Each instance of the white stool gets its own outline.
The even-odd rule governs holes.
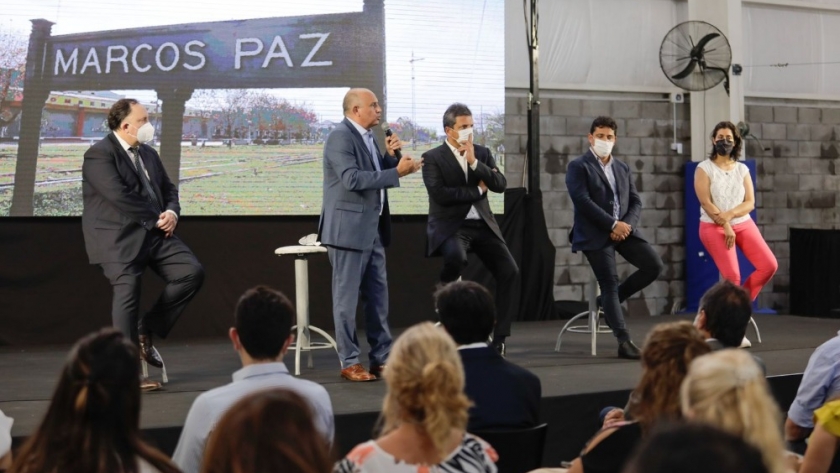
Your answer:
[[[582,333],[586,333],[590,334],[591,342],[591,352],[592,356],[596,356],[596,348],[597,334],[611,334],[612,330],[608,328],[602,328],[600,324],[600,318],[599,309],[597,305],[597,298],[600,294],[600,288],[593,272],[590,280],[588,289],[588,310],[575,315],[566,323],[558,334],[555,349],[556,352],[560,352],[562,337],[565,332]],[[583,317],[588,317],[588,321],[587,325],[572,326],[571,324]]]
[[[300,375],[300,351],[308,352],[308,367],[313,368],[312,350],[321,349],[333,349],[337,351],[337,345],[334,339],[324,331],[314,326],[309,325],[309,298],[308,275],[308,254],[327,253],[327,249],[322,246],[302,246],[296,245],[277,248],[274,253],[279,256],[288,255],[295,255],[296,302],[297,322],[293,329],[297,330],[295,343],[289,347],[295,350],[295,375]],[[310,342],[310,330],[319,334],[325,338],[328,342]]]
[[[758,326],[753,317],[750,317],[750,322],[755,330],[756,336],[758,343],[762,343],[761,337]]]
[[[144,379],[149,377],[148,365],[146,361],[141,359],[141,367],[142,375]],[[168,384],[168,378],[165,363],[163,363],[161,368],[162,372],[162,384]],[[159,359],[163,362],[163,360],[156,348],[154,346],[150,349],[156,354]]]

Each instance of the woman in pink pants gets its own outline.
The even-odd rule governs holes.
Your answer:
[[[774,275],[778,266],[776,259],[749,214],[755,207],[754,189],[748,168],[738,161],[742,144],[742,139],[735,125],[727,121],[717,123],[712,134],[713,149],[708,160],[701,162],[695,172],[695,191],[701,205],[699,237],[724,278],[736,284],[741,284],[741,277],[735,248],[736,244],[756,269],[743,284],[754,301],[762,288]],[[744,338],[744,345],[749,346],[749,341]]]

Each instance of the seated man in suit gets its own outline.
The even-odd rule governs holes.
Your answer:
[[[498,321],[494,330],[493,345],[504,356],[505,338],[509,336],[512,314],[517,305],[514,300],[518,268],[507,246],[487,200],[487,191],[502,193],[506,187],[506,178],[499,171],[489,149],[473,143],[473,117],[467,105],[455,103],[446,110],[442,119],[447,142],[421,155],[424,159],[423,178],[429,197],[429,212],[427,228],[427,256],[443,255],[443,268],[440,274],[440,282],[444,284],[459,279],[467,263],[467,250],[473,250],[496,280]]]
[[[148,144],[153,141],[154,131],[145,108],[136,99],[119,99],[110,109],[107,120],[111,133],[85,151],[82,172],[83,209],[82,226],[87,253],[91,264],[98,264],[113,287],[112,316],[114,326],[139,345],[141,359],[158,368],[163,368],[163,362],[153,347],[152,334],[165,338],[191,299],[196,295],[204,280],[204,270],[193,253],[175,233],[180,213],[178,189],[170,180],[156,150]],[[140,310],[141,278],[148,267],[165,281],[166,286],[151,309],[143,314]],[[158,389],[161,384],[145,378],[140,385],[143,391]]]
[[[567,169],[566,184],[574,206],[574,224],[569,236],[573,252],[583,251],[598,281],[601,291],[598,304],[602,308],[607,323],[619,342],[618,357],[639,360],[641,351],[633,342],[627,329],[620,304],[656,280],[664,266],[659,256],[637,228],[641,209],[641,201],[635,189],[630,167],[612,156],[612,150],[616,140],[617,123],[610,117],[598,117],[592,123],[588,137],[590,148],[586,153],[570,162]],[[627,262],[639,268],[620,284],[616,267],[616,253],[621,254]]]
[[[469,412],[468,431],[492,428],[524,428],[536,426],[539,421],[539,411],[541,396],[541,384],[539,378],[532,373],[507,361],[495,350],[487,345],[487,341],[495,323],[495,307],[493,299],[488,290],[479,284],[471,281],[455,281],[440,288],[435,294],[435,304],[442,325],[458,344],[465,375],[465,392],[474,405]]]

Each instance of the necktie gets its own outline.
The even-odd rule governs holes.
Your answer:
[[[372,132],[369,131],[365,134],[367,139],[367,144],[371,157],[372,162],[376,170],[377,171],[381,171],[381,168],[375,143]],[[380,216],[384,208],[384,189],[380,189]]]
[[[371,157],[372,162],[374,166],[377,171],[381,171],[381,167],[379,161],[375,143],[372,132],[368,131],[366,134],[368,147]]]
[[[139,151],[137,147],[130,147],[129,150],[134,158],[134,163],[143,185],[149,196],[149,200],[154,206],[158,213],[160,213],[162,208],[152,187],[149,179],[144,170],[140,160]]]

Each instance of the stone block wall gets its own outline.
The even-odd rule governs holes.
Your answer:
[[[837,195],[840,188],[840,108],[833,108],[824,104],[807,105],[799,104],[777,104],[748,101],[745,112],[750,131],[757,139],[747,138],[746,155],[756,159],[758,178],[756,197],[758,225],[779,263],[778,272],[759,297],[760,306],[773,308],[783,313],[789,311],[789,287],[790,283],[789,260],[789,228],[807,228],[836,229],[840,223],[840,213],[837,209]]]
[[[678,104],[676,112],[677,142],[682,143],[684,154],[678,154],[669,148],[673,139],[674,121],[672,105],[658,96],[640,97],[636,95],[628,97],[550,97],[542,99],[540,126],[540,166],[545,215],[550,236],[557,249],[554,294],[556,300],[584,300],[591,271],[583,255],[572,253],[567,234],[572,224],[573,207],[564,183],[567,163],[588,149],[587,136],[592,119],[599,115],[611,115],[619,125],[615,155],[630,165],[643,203],[640,227],[662,257],[667,268],[661,278],[626,304],[631,315],[659,315],[684,306],[684,167],[690,159],[690,129],[689,104]],[[785,313],[789,310],[789,228],[840,228],[840,212],[837,208],[840,185],[840,103],[790,103],[780,100],[748,99],[744,117],[753,136],[746,139],[745,151],[746,157],[756,159],[758,185],[756,191],[758,225],[779,263],[779,270],[759,297],[759,305]],[[527,104],[525,96],[509,92],[506,101],[505,142],[507,176],[510,187],[521,186],[527,141]],[[624,278],[632,268],[620,259],[619,274]]]
[[[630,315],[660,315],[684,306],[684,197],[683,164],[690,160],[690,121],[688,104],[677,104],[675,123],[672,105],[659,94],[637,95],[609,99],[591,98],[542,97],[540,125],[540,166],[545,215],[550,236],[556,249],[554,300],[584,301],[591,270],[582,253],[572,253],[567,236],[573,222],[573,206],[565,185],[567,163],[589,149],[587,135],[593,119],[600,115],[612,116],[619,124],[614,155],[629,164],[643,204],[640,226],[646,237],[663,258],[665,270],[660,279],[626,303]],[[506,176],[510,187],[521,186],[527,142],[527,102],[524,96],[515,96],[509,92],[506,102],[505,134]],[[673,140],[674,124],[676,123],[677,141],[683,144],[684,154],[676,154],[670,147]],[[633,268],[620,258],[618,267],[620,279],[626,277]]]

